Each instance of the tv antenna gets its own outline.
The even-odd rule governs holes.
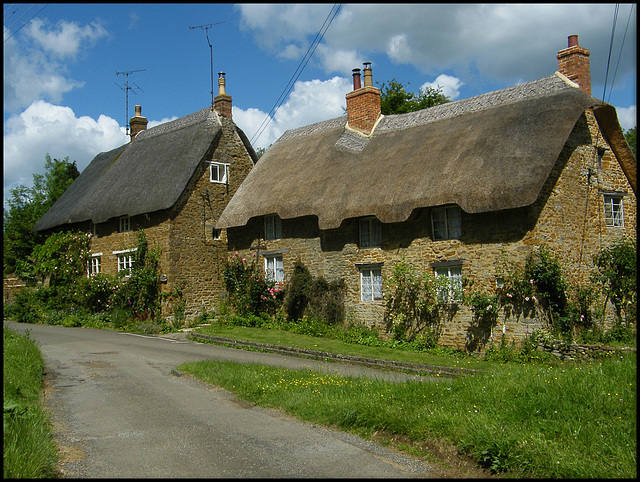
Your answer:
[[[219,22],[197,26],[189,27],[190,30],[197,29],[201,29],[205,30],[207,41],[210,48],[210,54],[211,76],[211,108],[213,112],[214,106],[214,98],[213,91],[214,93],[213,82],[213,58],[212,45],[209,39],[208,33],[208,29],[215,25],[224,23],[224,21]]]
[[[126,110],[125,115],[126,123],[125,121],[126,129],[126,134],[129,135],[130,129],[128,111],[128,95],[130,90],[135,94],[135,89],[142,90],[137,84],[133,83],[134,87],[129,86],[129,80],[128,78],[130,74],[137,72],[141,72],[147,69],[141,69],[143,70],[121,71],[123,72],[116,71],[116,75],[125,75],[125,85],[126,86],[122,87],[116,83],[126,94]]]

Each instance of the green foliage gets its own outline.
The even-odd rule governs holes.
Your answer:
[[[93,313],[98,313],[108,311],[113,305],[114,299],[114,295],[119,286],[118,280],[111,276],[102,273],[98,273],[89,277],[78,278],[74,284],[73,299],[76,305]]]
[[[38,245],[34,248],[33,254],[35,273],[42,282],[48,278],[50,286],[55,287],[73,285],[76,280],[86,275],[86,265],[89,254],[90,235],[86,233],[74,232],[60,232],[49,235],[43,245]]]
[[[383,115],[398,114],[406,113],[420,110],[449,102],[451,100],[442,93],[442,86],[435,89],[430,87],[424,90],[420,90],[417,94],[406,91],[404,85],[399,82],[395,78],[387,83],[383,83],[381,89],[381,111]]]
[[[155,319],[160,312],[160,285],[158,273],[158,264],[160,253],[159,248],[149,248],[144,230],[139,230],[137,248],[134,255],[130,276],[123,270],[119,274],[123,280],[120,284],[120,289],[116,291],[114,301],[115,305],[130,312],[136,319],[141,320]]]
[[[312,318],[321,319],[330,324],[342,324],[345,316],[344,305],[344,294],[346,286],[343,280],[329,282],[322,277],[312,277],[309,271],[300,261],[296,261],[292,274],[287,283],[287,291],[284,301],[284,308],[289,320],[299,320],[305,315]]]
[[[249,261],[245,258],[241,258],[237,252],[228,258],[225,266],[223,276],[230,303],[239,316],[253,315],[258,316],[261,312],[273,314],[280,305],[284,296],[284,291],[281,284],[265,279],[264,275],[256,269],[255,259]]]
[[[55,476],[55,468],[58,457],[56,444],[53,439],[50,418],[40,405],[43,377],[44,362],[35,342],[26,335],[19,335],[4,327],[3,344],[3,475],[4,479],[23,478],[49,478]]]
[[[456,309],[455,301],[452,305],[448,300],[456,300],[461,298],[458,287],[450,283],[449,279],[445,277],[433,277],[426,273],[419,273],[410,265],[403,259],[393,267],[392,275],[386,284],[384,297],[385,301],[385,312],[384,317],[388,332],[392,332],[395,340],[410,341],[419,333],[437,339],[440,331],[441,316],[445,313]],[[448,293],[455,293],[451,297]]]
[[[636,318],[637,294],[636,287],[637,267],[636,244],[635,240],[622,239],[602,249],[594,258],[595,268],[591,278],[593,282],[601,286],[606,296],[613,302],[616,308],[619,319],[624,311],[628,322],[634,322]]]
[[[566,290],[568,289],[568,285],[564,277],[563,271],[560,263],[552,254],[548,249],[543,246],[537,250],[529,254],[526,260],[524,270],[524,275],[525,281],[528,277],[534,286],[535,284],[535,290],[542,305],[552,313],[560,316],[564,315],[567,302]]]
[[[33,187],[20,186],[10,191],[11,196],[7,201],[8,209],[3,212],[3,270],[5,275],[15,272],[19,276],[25,280],[31,277],[29,259],[35,246],[41,243],[44,238],[41,234],[33,231],[35,225],[62,194],[79,175],[75,162],[69,163],[68,157],[62,160],[53,159],[47,154],[45,160],[45,175],[33,174]]]
[[[624,133],[625,138],[631,149],[635,157],[636,155],[637,158],[636,145],[636,137],[637,132],[636,127],[635,127],[628,130]]]

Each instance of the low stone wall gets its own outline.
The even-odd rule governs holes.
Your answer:
[[[557,340],[549,340],[551,341],[541,342],[538,346],[538,351],[542,351],[550,353],[556,357],[563,360],[591,360],[597,358],[603,358],[611,355],[617,351],[621,351],[626,352],[630,351],[635,352],[637,348],[631,347],[617,348],[607,345],[588,345],[572,343],[570,344]]]
[[[12,302],[16,292],[27,285],[19,278],[11,275],[3,278],[3,301],[6,305]]]

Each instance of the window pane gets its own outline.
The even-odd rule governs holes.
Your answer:
[[[370,238],[369,233],[370,229],[370,223],[368,219],[361,219],[360,222],[360,247],[366,247],[370,246]]]
[[[373,288],[372,286],[373,296],[373,300],[382,300],[382,281],[381,270],[372,270]]]
[[[372,301],[371,270],[363,270],[361,273],[361,297],[362,301]]]
[[[371,246],[381,246],[381,223],[376,219],[371,219]]]

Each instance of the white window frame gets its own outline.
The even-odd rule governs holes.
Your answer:
[[[374,302],[383,300],[382,285],[382,272],[381,267],[362,267],[360,270],[360,280],[361,302]]]
[[[90,277],[100,273],[101,271],[101,259],[102,253],[96,253],[92,254],[87,267],[87,276]]]
[[[624,227],[623,195],[610,193],[611,194],[603,194],[604,210],[605,223],[607,227]]]
[[[137,246],[136,248],[126,249],[127,250],[114,251],[111,253],[117,256],[118,264],[118,272],[127,271],[129,276],[131,273],[131,269],[133,265],[133,252],[137,251]]]
[[[380,247],[382,244],[382,224],[377,218],[372,216],[373,217],[360,218],[359,225],[360,230],[359,235],[359,247]]]
[[[432,209],[431,213],[432,231],[434,240],[460,239],[462,233],[461,224],[461,210],[459,206],[446,206],[444,207]]]
[[[227,184],[229,177],[229,165],[231,165],[227,163],[213,162],[213,160],[210,164],[210,181],[214,183]]]
[[[281,220],[278,215],[270,215],[264,216],[264,240],[274,240],[282,238],[282,225]]]
[[[463,287],[462,284],[462,264],[457,264],[455,265],[434,267],[434,273],[437,278],[443,276],[447,278],[449,282],[449,288],[445,293],[442,289],[438,289],[438,297],[442,303],[460,302],[461,301]]]
[[[281,255],[273,255],[269,256],[264,256],[265,266],[265,278],[270,281],[279,282],[283,282],[284,278],[283,259]]]
[[[123,216],[119,218],[119,227],[118,232],[121,233],[126,232],[130,232],[131,230],[131,217],[129,216]]]

